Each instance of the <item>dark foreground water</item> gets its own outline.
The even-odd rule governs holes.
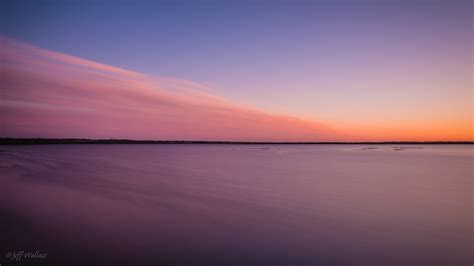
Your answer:
[[[47,145],[43,146],[0,146],[0,221],[0,265],[281,265],[418,265],[469,266],[473,264],[472,192],[474,145],[406,145],[400,148],[388,145],[361,146],[357,145]],[[28,258],[20,251],[47,254],[46,258]]]

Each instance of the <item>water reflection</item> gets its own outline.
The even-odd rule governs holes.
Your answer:
[[[385,146],[377,147],[330,145],[264,145],[256,146],[234,145],[51,145],[47,146],[3,146],[0,152],[0,160],[2,184],[0,210],[5,220],[6,241],[2,245],[2,250],[40,248],[50,254],[47,264],[71,264],[190,265],[470,265],[472,251],[472,149],[469,145],[398,147]]]

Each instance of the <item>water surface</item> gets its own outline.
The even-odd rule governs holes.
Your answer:
[[[34,261],[34,265],[111,265],[429,265],[472,265],[472,211],[473,145],[238,145],[168,145],[66,145],[0,146],[0,214],[2,218],[1,265],[26,265],[26,261],[12,262],[3,257],[4,252],[19,250],[48,252],[48,259]]]

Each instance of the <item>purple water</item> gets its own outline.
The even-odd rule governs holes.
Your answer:
[[[400,148],[392,145],[171,145],[70,145],[0,146],[0,213],[1,221],[0,261],[1,265],[106,265],[413,265],[473,265],[472,197],[474,145],[404,145]],[[44,259],[14,261],[3,256],[9,251],[41,251],[49,255]]]

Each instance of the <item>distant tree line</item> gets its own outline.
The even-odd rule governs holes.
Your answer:
[[[0,145],[33,145],[56,144],[307,144],[360,144],[364,145],[369,144],[440,144],[474,144],[474,141],[425,141],[427,142],[410,141],[396,142],[398,141],[388,142],[257,142],[235,141],[203,141],[181,140],[141,140],[119,139],[87,139],[65,138],[0,138]]]

